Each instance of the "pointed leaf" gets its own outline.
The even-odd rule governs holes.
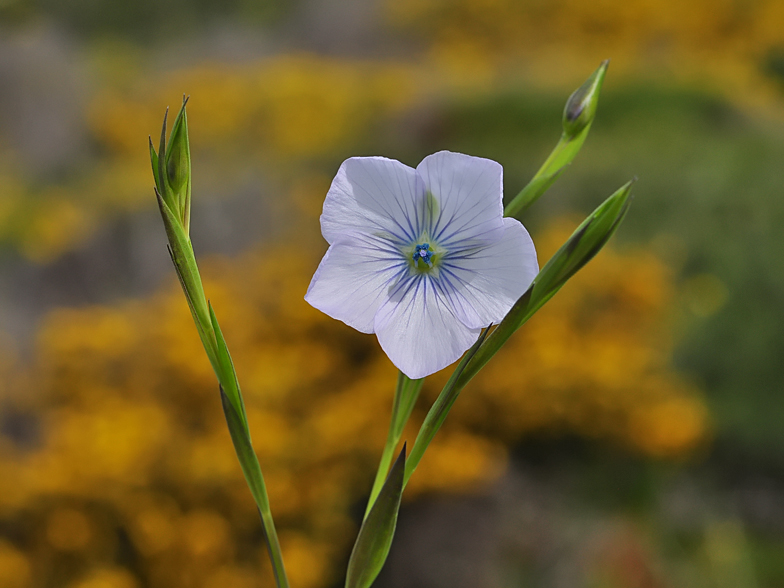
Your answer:
[[[387,558],[394,534],[402,495],[406,460],[406,447],[405,446],[392,467],[385,483],[368,515],[362,525],[350,557],[345,588],[369,588],[381,570]]]
[[[220,368],[220,374],[216,374],[221,384],[222,388],[229,398],[241,416],[247,429],[247,417],[235,368],[212,306],[208,301],[208,306],[210,314],[210,318],[216,342],[217,362]]]
[[[184,234],[181,224],[156,189],[156,195],[159,207],[169,242],[173,262],[176,268],[182,285],[192,307],[200,334],[212,332],[212,328],[201,279],[189,238]],[[212,337],[202,337],[203,344],[214,367],[216,366],[215,345]]]
[[[590,215],[581,224],[567,241],[548,262],[535,279],[533,285],[533,299],[544,298],[551,291],[560,287],[599,252],[613,234],[625,216],[631,201],[631,189],[634,179],[623,186],[607,199]]]
[[[251,491],[260,509],[265,510],[269,509],[267,494],[261,468],[254,450],[251,441],[245,421],[225,392],[222,386],[220,386],[221,401],[231,437],[244,474]]]
[[[174,211],[178,210],[171,191],[169,187],[165,166],[166,154],[166,139],[167,121],[169,108],[167,106],[162,125],[157,161],[158,167],[157,179],[160,185],[158,186],[159,192],[164,201]]]
[[[160,194],[161,188],[158,173],[158,166],[159,166],[157,153],[156,153],[152,142],[151,137],[148,137],[149,141],[149,148],[152,170],[155,182],[155,186]]]
[[[514,305],[471,360],[460,377],[457,386],[461,387],[468,383],[504,344],[510,336],[538,311],[572,276],[597,254],[614,233],[626,214],[631,200],[632,181],[622,187],[601,204],[575,231],[538,274],[529,288]]]

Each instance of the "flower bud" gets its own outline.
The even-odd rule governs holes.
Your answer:
[[[187,118],[185,108],[188,99],[184,99],[182,107],[173,125],[166,152],[166,171],[169,185],[178,197],[185,189],[190,179],[190,154],[188,137]]]
[[[610,61],[605,59],[593,74],[571,95],[566,104],[563,115],[563,132],[571,139],[580,134],[593,120],[597,107],[600,90]]]
[[[534,299],[547,299],[600,251],[614,233],[625,216],[631,201],[631,190],[636,178],[620,188],[600,205],[574,232],[563,246],[551,258],[534,281],[533,292]]]
[[[186,109],[188,98],[183,97],[183,104],[173,124],[165,155],[165,171],[168,187],[172,193],[172,198],[186,231],[189,223],[190,209],[191,175],[190,153]]]

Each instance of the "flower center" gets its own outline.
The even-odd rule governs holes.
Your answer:
[[[421,274],[429,273],[438,274],[441,263],[448,252],[432,240],[427,234],[423,234],[415,241],[408,246],[401,248],[401,252],[410,265],[410,269],[416,273]]]
[[[429,243],[425,243],[421,244],[416,244],[412,257],[415,266],[418,266],[420,261],[425,263],[429,267],[433,267],[432,259],[434,252],[430,248]]]

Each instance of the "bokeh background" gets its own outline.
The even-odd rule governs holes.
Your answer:
[[[632,176],[638,176],[633,207],[612,243],[520,332],[463,394],[408,488],[395,543],[378,588],[784,588],[784,178],[784,4],[779,0],[476,0],[135,0],[0,0],[0,587],[5,588],[259,588],[273,586],[258,519],[230,445],[216,387],[168,259],[152,191],[146,136],[158,134],[163,112],[187,94],[194,170],[193,241],[244,388],[255,446],[264,468],[294,588],[338,587],[388,426],[395,373],[374,340],[312,310],[301,298],[325,247],[317,219],[329,182],[343,158],[384,154],[414,166],[428,153],[446,149],[492,158],[504,165],[507,197],[522,187],[557,142],[564,100],[606,57],[612,60],[592,134],[571,168],[525,216],[543,262],[599,202]],[[411,440],[444,374],[429,381],[406,437]]]

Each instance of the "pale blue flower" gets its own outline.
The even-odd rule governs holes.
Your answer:
[[[531,283],[539,268],[532,239],[519,221],[502,216],[502,167],[495,161],[444,151],[426,157],[415,170],[395,160],[378,157],[349,158],[342,164],[328,192],[321,217],[322,234],[330,245],[313,278],[305,298],[312,306],[362,332],[376,334],[383,350],[397,367],[410,378],[422,378],[455,362],[476,340],[482,328],[499,322]]]

